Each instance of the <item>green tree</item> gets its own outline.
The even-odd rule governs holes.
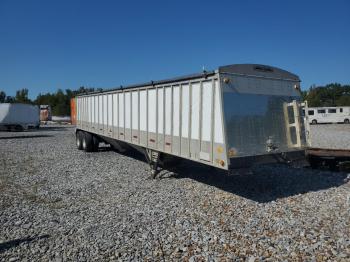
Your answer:
[[[6,93],[4,91],[0,91],[0,103],[4,103],[6,99]]]
[[[52,109],[52,114],[56,116],[63,116],[70,115],[70,100],[76,95],[82,93],[92,92],[96,89],[92,88],[86,88],[82,86],[78,90],[74,90],[66,89],[64,92],[61,88],[54,93],[39,94],[35,100],[34,103],[38,105],[50,105]]]
[[[307,91],[301,91],[301,97],[303,101],[305,101],[307,97],[308,93]]]
[[[350,95],[346,95],[348,96],[342,96],[338,99],[336,101],[336,106],[350,106]]]
[[[7,96],[5,102],[6,103],[15,103],[16,102],[14,97],[10,96]]]
[[[31,103],[31,101],[28,97],[28,89],[23,89],[16,91],[15,101],[19,103]]]
[[[325,86],[321,86],[317,87],[313,86],[306,93],[302,93],[302,99],[308,101],[309,106],[313,107],[328,106],[350,106],[350,85],[343,85],[336,83],[332,83]]]

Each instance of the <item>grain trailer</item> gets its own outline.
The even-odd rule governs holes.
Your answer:
[[[156,81],[93,93],[81,94],[76,97],[76,139],[77,147],[86,151],[96,151],[99,141],[104,141],[120,151],[130,146],[144,152],[155,176],[161,157],[171,156],[187,159],[226,170],[259,162],[288,161],[304,157],[305,133],[301,116],[300,91],[300,80],[298,76],[276,67],[252,64],[238,64],[234,65],[222,66],[215,70],[166,80]]]

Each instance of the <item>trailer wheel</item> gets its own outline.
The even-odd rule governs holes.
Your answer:
[[[312,124],[317,124],[317,120],[313,119],[315,120],[312,120]]]
[[[88,152],[92,152],[94,148],[93,143],[93,135],[91,133],[85,132],[84,131],[83,140],[82,146],[84,151]]]
[[[79,132],[76,132],[76,144],[78,149],[81,150],[83,149],[82,144],[82,137],[83,135],[81,131],[77,131]]]
[[[349,119],[345,119],[344,122],[345,124],[349,124],[350,122],[350,120]]]
[[[86,139],[86,133],[84,132],[83,131],[81,136],[82,138],[82,150],[86,151],[87,146]]]
[[[92,137],[93,150],[91,151],[96,152],[97,152],[99,147],[99,140],[94,134]]]

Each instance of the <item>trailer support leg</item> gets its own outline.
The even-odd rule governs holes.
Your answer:
[[[147,161],[149,164],[151,168],[151,177],[154,179],[158,173],[159,172],[158,167],[160,155],[161,154],[157,151],[149,149],[144,150],[146,151],[145,154]]]

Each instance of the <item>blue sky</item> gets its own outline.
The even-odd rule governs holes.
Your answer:
[[[108,88],[129,84],[162,79],[201,71],[203,66],[209,70],[222,65],[238,63],[258,63],[276,66],[300,75],[303,90],[313,84],[319,85],[335,82],[350,84],[350,1],[345,0],[323,1],[242,1],[82,1],[73,0],[47,1],[34,1],[0,0],[0,89],[13,96],[19,88],[29,88],[30,98],[35,98],[38,93],[53,92],[59,89],[76,89],[82,86]]]

